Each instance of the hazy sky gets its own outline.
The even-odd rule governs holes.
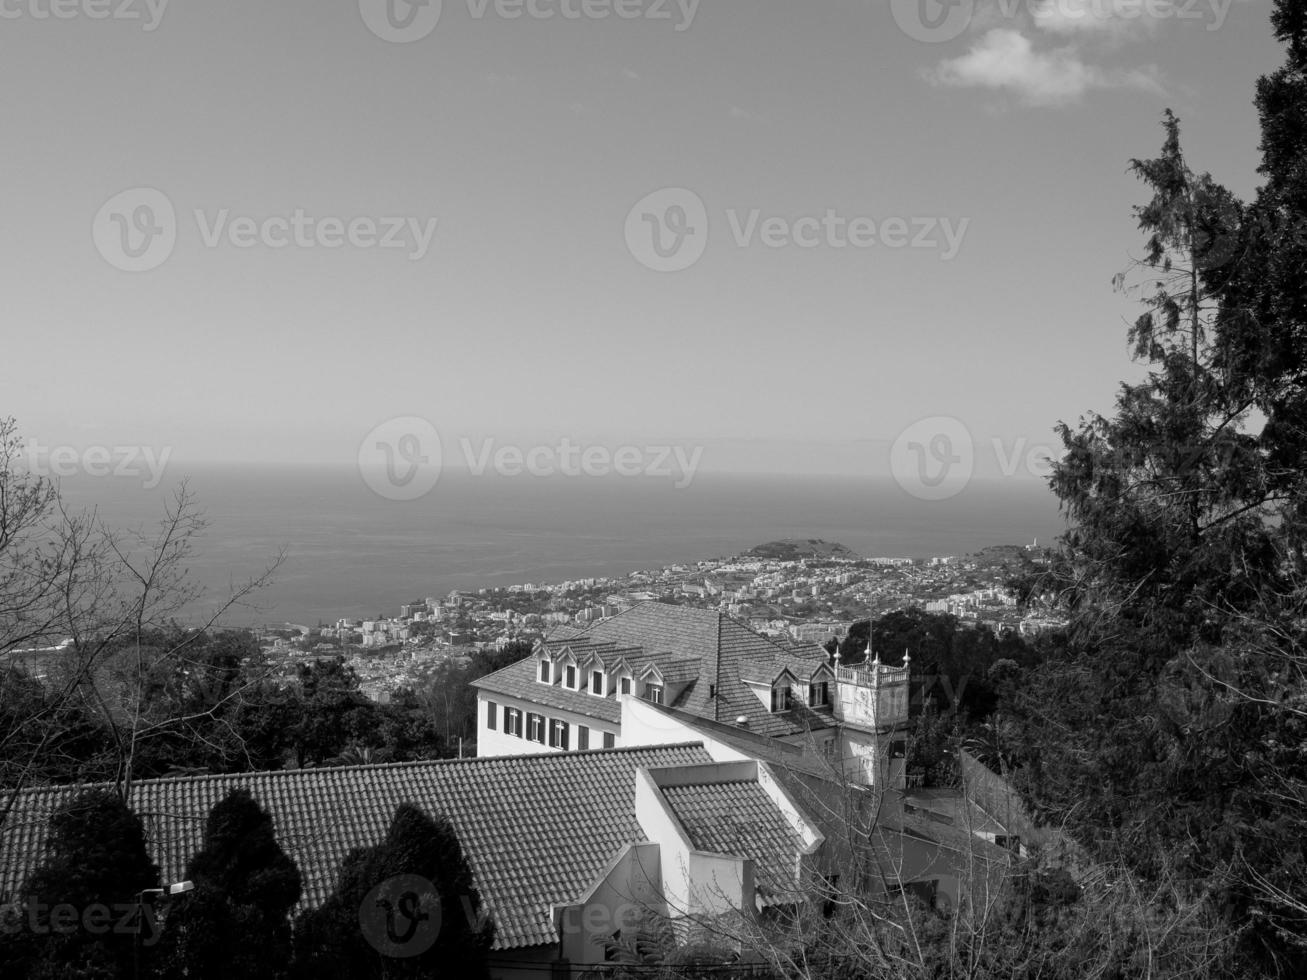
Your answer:
[[[532,0],[532,5],[459,0],[414,7],[394,0],[184,0],[0,0],[4,312],[0,410],[45,444],[170,447],[176,457],[350,462],[367,432],[395,415],[429,418],[449,448],[463,438],[527,444],[547,438],[707,445],[703,466],[791,469],[877,465],[896,436],[923,417],[956,417],[980,440],[1048,442],[1054,421],[1110,407],[1116,384],[1130,373],[1122,320],[1136,309],[1110,286],[1140,242],[1130,210],[1143,196],[1126,163],[1158,151],[1162,109],[1177,110],[1190,160],[1246,197],[1258,183],[1254,80],[1282,60],[1268,27],[1269,1],[1058,0],[1056,5],[931,0],[754,0]],[[656,271],[655,222],[669,252],[686,226],[678,271]],[[158,229],[141,271],[123,271],[143,230]]]

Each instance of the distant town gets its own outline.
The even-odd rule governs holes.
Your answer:
[[[450,661],[464,661],[479,649],[501,650],[512,643],[532,643],[559,625],[587,626],[611,617],[642,602],[656,601],[724,612],[763,634],[821,643],[844,635],[852,623],[910,607],[956,617],[961,624],[1029,635],[1064,625],[1050,598],[1036,594],[1022,607],[1011,582],[1038,574],[1050,562],[1050,552],[1037,544],[994,546],[972,555],[923,558],[862,557],[841,545],[814,539],[770,542],[736,556],[637,571],[615,578],[593,578],[470,590],[402,602],[393,615],[380,611],[372,620],[341,619],[332,624],[263,626],[256,631],[265,653],[289,666],[312,658],[345,657],[369,697],[385,704],[394,691],[420,685],[437,666]]]

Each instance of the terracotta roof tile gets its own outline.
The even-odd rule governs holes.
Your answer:
[[[472,686],[487,693],[508,696],[546,706],[588,715],[615,724],[620,724],[621,707],[615,696],[600,697],[591,694],[586,690],[574,691],[557,684],[547,685],[537,680],[536,660],[529,658],[472,682]]]
[[[765,903],[793,897],[798,888],[798,854],[804,848],[800,837],[756,780],[662,787],[662,793],[688,834],[695,849],[714,853],[736,855],[754,860],[756,886]]]
[[[166,882],[180,880],[190,857],[198,850],[209,809],[235,788],[247,788],[272,815],[280,843],[299,867],[304,883],[303,905],[318,906],[332,890],[340,863],[351,849],[380,842],[399,803],[410,802],[449,818],[457,830],[482,897],[496,921],[495,949],[504,949],[554,943],[550,905],[576,900],[623,845],[645,839],[634,812],[635,770],[711,762],[709,755],[697,744],[636,749],[154,780],[134,784],[131,803],[144,822],[152,854]],[[0,834],[0,902],[14,900],[41,859],[49,813],[83,787],[52,787],[23,792]]]

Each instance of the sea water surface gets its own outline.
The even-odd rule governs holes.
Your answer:
[[[270,587],[258,594],[256,608],[232,609],[223,620],[232,625],[290,622],[307,625],[397,613],[400,604],[458,590],[605,576],[736,554],[774,538],[820,538],[841,543],[865,556],[918,557],[967,554],[997,544],[1048,543],[1065,528],[1054,498],[1042,482],[1031,478],[976,480],[949,501],[925,501],[908,494],[891,479],[699,474],[688,488],[654,478],[472,475],[464,470],[445,473],[430,494],[413,502],[395,502],[375,495],[354,468],[197,465],[171,464],[161,485],[146,491],[140,478],[74,476],[60,481],[66,499],[75,507],[95,507],[105,523],[119,528],[149,526],[159,521],[180,480],[185,479],[208,523],[189,561],[193,581],[204,589],[204,597],[183,612],[193,622],[218,607],[232,584],[257,575],[284,547],[287,556]]]

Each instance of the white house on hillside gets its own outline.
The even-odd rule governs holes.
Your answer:
[[[903,730],[908,722],[908,666],[887,666],[876,660],[848,668],[830,662],[824,649],[815,644],[771,639],[719,612],[649,602],[584,630],[562,630],[539,642],[530,657],[475,682],[478,693],[478,756],[492,756],[581,751],[622,746],[623,700],[636,698],[759,737],[795,746],[838,764],[847,778],[861,785],[902,782]]]

